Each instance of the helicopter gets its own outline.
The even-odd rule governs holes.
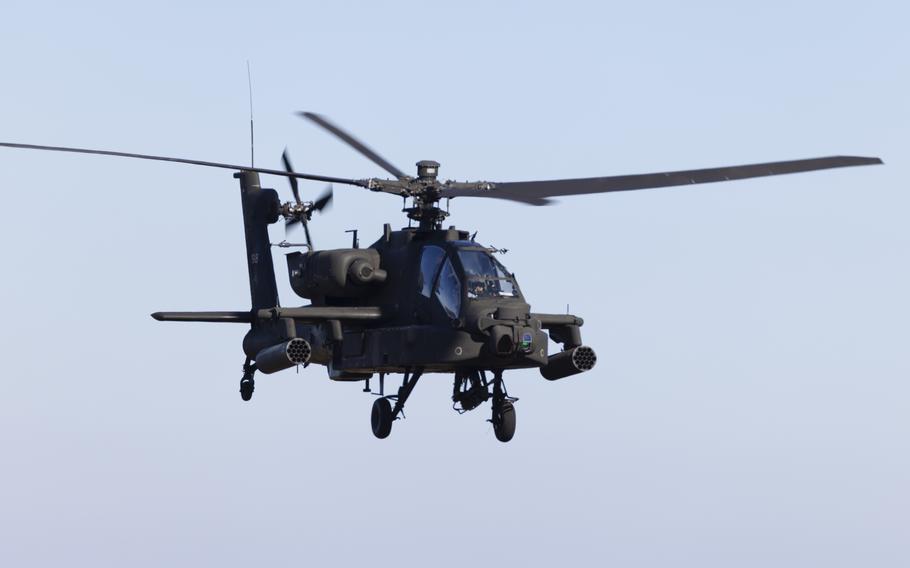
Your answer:
[[[380,440],[389,436],[394,422],[404,417],[404,405],[424,374],[444,374],[453,376],[452,404],[457,413],[472,411],[489,401],[494,435],[501,443],[511,441],[516,429],[515,398],[508,393],[502,374],[514,369],[536,369],[550,382],[591,371],[598,360],[594,349],[581,341],[581,316],[533,312],[514,275],[496,258],[501,250],[479,244],[468,230],[442,226],[450,211],[440,207],[440,201],[464,197],[500,199],[538,206],[551,204],[554,197],[689,185],[884,163],[876,157],[836,156],[702,169],[590,178],[510,182],[439,180],[440,162],[425,159],[416,163],[416,177],[407,174],[321,114],[300,111],[299,116],[326,130],[394,177],[354,179],[295,172],[286,149],[281,170],[127,152],[0,142],[0,147],[128,157],[234,170],[240,189],[251,300],[251,309],[234,311],[156,312],[150,315],[158,321],[235,323],[250,326],[241,343],[245,357],[240,385],[241,399],[251,401],[255,387],[255,372],[269,374],[296,367],[324,366],[331,381],[364,382],[364,391],[376,395],[370,415],[371,432]],[[359,187],[404,198],[408,226],[397,230],[386,222],[377,241],[362,249],[355,230],[351,248],[316,250],[308,227],[314,213],[325,210],[332,200],[332,186],[312,202],[301,199],[298,179]],[[310,304],[287,308],[279,302],[272,248],[300,249],[285,254],[291,290]],[[304,230],[306,243],[270,243],[268,228],[283,218],[287,228],[300,223]],[[276,190],[261,186],[260,175],[282,176],[288,180],[294,201],[282,202]],[[387,395],[386,377],[401,374],[401,386]],[[551,354],[549,341],[562,347]],[[378,374],[378,393],[370,384]]]

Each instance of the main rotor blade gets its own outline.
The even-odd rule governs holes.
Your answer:
[[[0,142],[0,147],[64,152],[101,155],[123,157],[188,164],[241,171],[251,171],[265,174],[285,177],[344,184],[365,187],[369,187],[367,180],[358,180],[292,172],[271,169],[197,160],[113,151],[40,145]]]
[[[828,157],[704,169],[592,178],[496,183],[489,191],[461,188],[443,189],[442,197],[470,196],[500,198],[538,205],[546,205],[549,197],[656,188],[737,180],[758,177],[787,174],[843,167],[882,164],[882,160],[876,157],[834,156]]]
[[[354,137],[322,116],[311,112],[298,112],[299,115],[315,123],[336,136],[366,157],[385,170],[400,179],[406,177],[404,173]]]

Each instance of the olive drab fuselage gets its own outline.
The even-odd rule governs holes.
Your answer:
[[[312,362],[328,365],[337,378],[362,378],[363,373],[384,372],[403,372],[406,368],[421,367],[428,371],[451,372],[464,368],[505,369],[545,366],[547,362],[547,336],[509,273],[510,281],[489,280],[479,283],[467,272],[460,253],[491,255],[487,249],[469,240],[466,232],[454,229],[426,231],[405,229],[387,233],[367,249],[346,249],[287,254],[288,271],[292,288],[298,294],[311,300],[313,306],[337,307],[378,306],[383,316],[378,322],[348,323],[341,326],[341,334],[333,336],[331,323],[296,325],[296,333],[314,345]],[[502,291],[474,293],[468,286],[507,284],[513,289],[508,293]],[[381,278],[357,278],[363,272],[380,272]],[[439,255],[428,263],[426,257]]]

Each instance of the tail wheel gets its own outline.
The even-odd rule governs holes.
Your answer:
[[[516,427],[516,416],[513,404],[509,401],[503,401],[494,411],[493,423],[495,436],[500,442],[508,442],[513,438]]]
[[[372,405],[371,420],[372,433],[378,438],[381,439],[388,437],[391,431],[393,421],[391,404],[387,398],[377,398]]]
[[[247,401],[251,400],[254,390],[254,380],[250,377],[244,376],[240,383],[240,389],[241,397],[243,401]]]

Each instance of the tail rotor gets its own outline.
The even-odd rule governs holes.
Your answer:
[[[295,203],[284,203],[282,213],[286,220],[286,232],[299,222],[303,227],[308,248],[313,251],[313,246],[308,224],[314,211],[326,211],[333,201],[333,192],[332,185],[328,184],[325,191],[315,201],[307,202],[301,200],[298,179],[292,176],[288,177]],[[282,160],[286,173],[295,174],[288,152],[286,148],[282,155]]]

